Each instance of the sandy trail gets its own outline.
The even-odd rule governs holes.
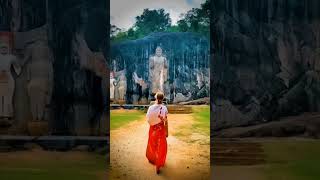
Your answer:
[[[157,175],[155,172],[155,167],[149,163],[145,156],[146,147],[148,138],[148,131],[149,127],[145,120],[141,120],[133,122],[126,126],[116,130],[112,130],[110,134],[110,179],[128,179],[132,180],[139,179],[139,180],[146,179],[174,179],[172,180],[181,179],[193,179],[198,180],[205,179],[209,179],[210,175],[210,137],[195,133],[192,132],[192,126],[194,120],[191,114],[169,114],[169,137],[167,138],[168,144],[168,151],[166,165],[161,170],[161,174]],[[180,133],[188,134],[182,137],[175,136]]]

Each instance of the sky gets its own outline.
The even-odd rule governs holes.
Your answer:
[[[200,6],[206,0],[110,0],[110,18],[111,24],[116,26],[124,30],[128,30],[135,22],[135,17],[141,15],[144,9],[148,8],[151,9],[158,9],[163,8],[169,14],[173,24],[175,25],[179,19],[181,13],[185,13],[193,8],[199,8]]]

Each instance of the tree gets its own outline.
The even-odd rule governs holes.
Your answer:
[[[210,19],[210,1],[208,0],[206,0],[201,6],[200,8],[192,8],[194,9],[188,11],[186,14],[182,14],[181,17],[182,17],[177,23],[180,31],[185,32],[197,32],[202,34],[209,35]]]
[[[167,30],[171,25],[171,21],[169,13],[167,13],[162,9],[154,10],[144,9],[143,14],[139,16],[136,17],[136,22],[134,26],[136,33],[137,34],[144,36],[152,32],[162,32]]]
[[[145,36],[153,32],[195,32],[200,33],[204,35],[209,36],[210,26],[210,0],[206,0],[201,6],[200,8],[194,8],[186,13],[185,14],[181,14],[180,19],[176,25],[171,25],[171,21],[169,13],[166,13],[164,9],[152,10],[148,9],[144,9],[143,13],[135,18],[136,22],[133,27],[129,28],[128,31],[123,31],[116,27],[111,27],[111,34],[112,32],[111,41],[114,42],[118,42],[128,40],[132,40],[140,38]]]
[[[110,37],[112,37],[116,36],[120,31],[121,33],[121,29],[114,25],[110,25]]]

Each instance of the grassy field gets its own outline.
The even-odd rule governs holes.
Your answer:
[[[208,106],[192,106],[192,109],[193,113],[191,114],[186,114],[187,117],[192,118],[192,123],[188,123],[182,126],[179,126],[179,128],[174,130],[175,131],[171,134],[182,140],[191,143],[192,143],[197,140],[194,140],[190,137],[195,134],[201,134],[201,135],[209,138],[210,136],[210,107]],[[169,120],[169,132],[170,130],[170,118]],[[179,114],[176,116],[180,116]]]
[[[111,110],[110,117],[110,130],[113,130],[118,128],[133,121],[140,120],[144,117],[145,117],[145,113],[143,111],[133,110]]]
[[[319,166],[320,158],[319,154],[320,150],[320,140],[300,139],[295,139],[291,138],[287,139],[279,138],[273,138],[271,139],[257,139],[255,142],[262,145],[263,152],[265,156],[264,158],[266,162],[258,165],[246,166],[240,165],[228,166],[216,165],[212,172],[218,176],[218,179],[225,180],[234,179],[234,173],[238,179],[245,180],[284,180],[320,180],[320,170]],[[244,162],[247,158],[257,158],[249,147],[244,151],[248,156],[244,158]],[[230,140],[228,147],[235,141]],[[252,142],[243,140],[244,144]]]
[[[267,143],[263,143],[265,151],[267,155],[267,162],[265,170],[265,174],[268,180],[320,180],[320,171],[319,167],[320,159],[320,141],[311,141],[281,140],[273,142]]]
[[[197,132],[202,133],[209,136],[210,134],[210,107],[208,106],[193,106],[193,114],[192,114],[196,121],[195,125],[194,123],[193,126],[193,127]]]
[[[106,167],[107,169],[106,161],[104,156],[93,153],[77,152],[54,152],[38,151],[36,152],[20,152],[0,153],[0,179],[3,180],[49,180],[69,180],[73,179],[82,180],[101,180],[107,178],[106,173]]]

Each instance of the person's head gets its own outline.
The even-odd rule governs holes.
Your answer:
[[[164,94],[163,93],[159,91],[159,92],[156,93],[155,97],[157,104],[162,104],[164,98]]]
[[[156,49],[156,54],[159,58],[162,54],[162,50],[161,47],[158,46]]]

